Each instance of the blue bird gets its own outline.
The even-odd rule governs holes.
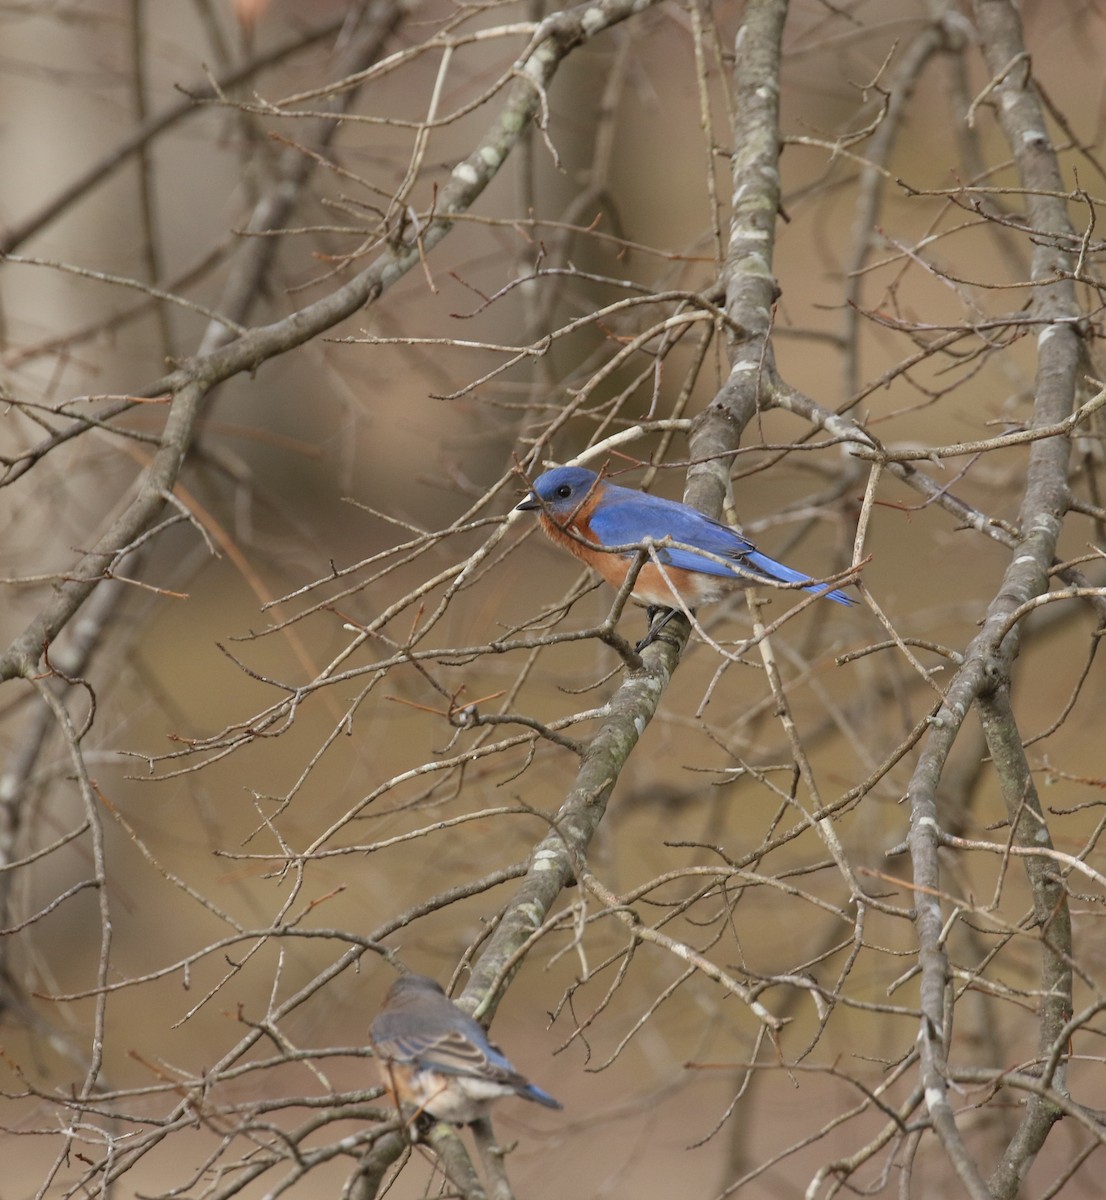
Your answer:
[[[664,570],[647,560],[638,572],[631,595],[651,608],[697,607],[757,582],[795,583],[845,606],[856,603],[849,596],[763,554],[735,528],[717,522],[685,504],[610,483],[582,467],[558,467],[541,474],[517,510],[538,512],[542,529],[552,541],[587,564],[616,589],[622,585],[637,556],[633,549],[612,553],[603,548],[639,545],[649,538],[656,544],[666,539],[681,546],[656,546],[654,553]]]
[[[379,1064],[383,1082],[397,1104],[408,1103],[438,1120],[459,1125],[468,1124],[485,1115],[492,1101],[513,1094],[557,1110],[563,1106],[520,1074],[504,1054],[489,1041],[483,1028],[449,999],[436,980],[416,974],[404,974],[391,985],[381,1010],[371,1024],[370,1037]]]

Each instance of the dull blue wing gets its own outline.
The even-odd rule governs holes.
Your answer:
[[[459,1032],[453,1031],[434,1034],[396,1031],[389,1035],[386,1031],[383,1036],[374,1029],[374,1042],[383,1057],[448,1074],[482,1076],[491,1069],[502,1068],[494,1059],[503,1057],[489,1053]],[[501,1063],[510,1069],[504,1058]]]
[[[404,1012],[383,1015],[374,1022],[372,1032],[374,1043],[383,1057],[451,1075],[512,1080],[519,1075],[508,1059],[486,1039],[481,1027],[473,1021],[471,1030],[460,1012],[445,1026],[434,1029],[422,1028]]]

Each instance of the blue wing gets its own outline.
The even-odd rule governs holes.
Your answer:
[[[747,575],[781,582],[811,584],[810,576],[779,563],[756,550],[755,545],[731,527],[721,524],[681,503],[608,484],[601,502],[591,514],[587,524],[604,545],[634,544],[649,538],[658,541],[668,537],[677,542],[700,548],[709,554],[734,561],[737,570],[731,569],[725,564],[684,549],[671,548],[657,549],[658,559],[667,565],[720,577]],[[850,605],[854,601],[840,590],[824,593],[839,603]],[[822,591],[815,583],[807,590]]]

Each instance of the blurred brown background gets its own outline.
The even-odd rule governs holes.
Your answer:
[[[705,165],[712,162],[725,207],[728,73],[740,5],[650,8],[577,52],[548,95],[559,169],[535,136],[440,247],[375,303],[321,337],[219,387],[207,407],[177,494],[191,516],[152,541],[87,672],[97,708],[81,746],[101,797],[112,925],[102,1084],[115,1097],[77,1139],[98,1160],[113,1137],[120,1154],[258,1021],[342,954],[340,937],[212,944],[280,920],[363,936],[431,895],[525,858],[574,778],[575,757],[549,742],[524,743],[452,771],[383,784],[477,743],[442,716],[449,690],[466,703],[508,691],[511,711],[549,722],[604,703],[618,659],[595,639],[506,655],[448,655],[319,688],[283,723],[225,752],[193,745],[248,721],[343,652],[363,624],[478,548],[486,529],[425,543],[407,564],[372,556],[455,520],[510,470],[512,459],[646,320],[635,310],[583,323],[549,350],[450,400],[505,359],[459,342],[524,346],[622,294],[577,273],[495,293],[540,262],[661,289],[705,289],[717,275]],[[15,226],[128,137],[145,111],[163,112],[204,81],[334,21],[334,30],[236,87],[227,102],[202,104],[147,144],[152,220],[144,219],[134,157],[16,247],[2,274],[4,387],[28,404],[136,393],[198,347],[210,318],[186,307],[146,305],[142,293],[50,264],[140,279],[218,311],[251,214],[309,119],[258,110],[331,81],[343,44],[343,4],[270,3],[246,33],[227,4],[2,5],[3,225]],[[789,1018],[778,1056],[747,1009],[699,977],[659,1000],[685,966],[656,947],[638,946],[623,985],[583,1036],[571,1036],[611,986],[627,934],[608,916],[574,945],[572,918],[536,946],[502,1004],[493,1034],[523,1070],[566,1104],[563,1115],[506,1102],[496,1120],[518,1196],[718,1196],[737,1180],[748,1197],[798,1197],[821,1164],[862,1146],[887,1119],[869,1110],[822,1129],[862,1099],[849,1074],[875,1086],[916,1037],[911,967],[912,925],[873,910],[826,1029],[809,993],[770,987],[762,1002]],[[785,202],[773,269],[782,289],[774,349],[784,377],[832,410],[852,399],[842,345],[860,166],[830,143],[875,117],[881,65],[898,62],[926,20],[923,5],[796,3],[789,18],[782,114]],[[83,820],[67,747],[54,736],[36,765],[8,856],[5,969],[20,982],[2,1028],[6,1195],[68,1195],[81,1163],[53,1168],[69,1090],[87,1069],[102,923],[94,888],[54,901],[91,872],[86,836],[35,857]],[[620,895],[670,871],[744,857],[778,829],[805,826],[786,798],[793,763],[755,652],[713,681],[722,660],[695,643],[621,778],[590,865]],[[311,180],[288,223],[247,323],[265,324],[319,297],[381,245],[379,222],[413,155],[411,123],[424,119],[443,56],[425,51],[368,81]],[[858,785],[933,702],[901,656],[834,659],[887,636],[870,613],[823,605],[786,624],[777,652],[825,803]],[[669,930],[744,978],[808,972],[835,988],[855,936],[847,894],[818,837],[809,829],[749,868],[802,891],[732,883],[675,914]],[[889,186],[860,302],[873,313],[915,323],[918,340],[940,325],[1022,308],[1017,238],[946,203]],[[71,562],[119,512],[151,449],[103,430],[74,439],[4,491],[4,636],[15,637]],[[999,580],[1008,554],[885,475],[866,547],[865,583],[902,636],[962,650]],[[797,418],[775,411],[748,431],[735,466],[737,514],[763,549],[817,575],[846,567],[866,474],[838,447],[778,455],[768,448],[811,436]],[[852,414],[889,445],[928,445],[989,437],[1027,417],[1035,358],[1032,335],[990,356],[927,359],[865,395]],[[244,1107],[264,1098],[354,1093],[375,1083],[371,1064],[350,1054],[247,1072],[213,1086],[210,1108],[143,1157],[120,1184],[125,1195],[221,1195],[245,1143],[204,1165]],[[520,521],[422,644],[439,649],[483,646],[565,595],[580,573]],[[1093,155],[1101,134],[1104,28],[1094,5],[1024,5],[1034,75]],[[954,187],[964,174],[949,67],[939,56],[920,78],[888,168],[916,189]],[[1022,650],[1016,706],[1023,733],[1057,722],[1086,662],[1091,616],[1051,608]],[[285,1049],[357,1049],[393,970],[370,954],[278,1022]],[[1028,753],[1057,809],[1097,803],[1103,777],[1100,669],[1094,666],[1070,715]],[[852,865],[889,875],[880,894],[909,908],[905,860],[883,853],[904,840],[910,755],[835,823]],[[388,941],[406,963],[445,981],[513,890],[509,883],[420,919]],[[1021,448],[928,466],[963,499],[996,518],[1015,520],[1026,458]],[[1028,1000],[998,1004],[984,985],[963,1016],[967,1041],[1011,1064],[1034,1054]],[[500,95],[431,135],[408,204],[420,213],[498,111]],[[518,34],[460,47],[441,80],[442,111],[475,101],[527,42]],[[1028,904],[1022,877],[985,854],[949,859],[949,889],[985,906],[1001,882],[1001,919],[1015,923]],[[464,32],[531,19],[530,10],[429,5],[405,14],[385,53],[416,47],[455,19]],[[683,345],[617,408],[617,420],[671,413],[693,358]],[[911,334],[864,319],[856,347],[857,382],[866,387],[912,356]],[[1002,842],[994,782],[983,770],[956,799],[959,833]],[[599,411],[646,363],[643,355],[605,384],[552,444],[562,462],[595,436]],[[383,661],[444,592],[409,605],[345,667]],[[715,123],[713,156],[702,131],[693,37],[701,19],[724,52],[703,81]],[[5,754],[16,756],[41,701],[9,685],[3,700]],[[295,1195],[339,1192],[354,1163],[339,1154],[294,1184]],[[28,407],[7,410],[0,437],[13,456],[43,436]],[[702,616],[713,637],[742,640],[749,620],[741,597]],[[1056,847],[1075,854],[1100,817],[1092,807],[1057,819]],[[687,418],[709,403],[727,367],[716,346],[691,390]],[[995,975],[1032,988],[1033,954],[1017,939],[1002,952]],[[995,122],[983,114],[978,137],[994,179],[1010,180]],[[912,1195],[948,1194],[948,1166],[920,1156]],[[1081,1103],[1106,1108],[1098,1059],[1071,1073]],[[559,628],[585,628],[609,611],[606,591],[580,599]],[[693,893],[695,880],[677,879],[649,893],[650,919]],[[677,436],[655,489],[680,496],[685,445]],[[983,1148],[1017,1117],[982,1107],[972,1134]],[[466,814],[513,808],[369,852],[362,848]],[[1077,1150],[1061,1127],[1038,1168],[1044,1182]],[[1084,1001],[1097,995],[1102,965],[1086,918]],[[125,417],[128,429],[157,435],[163,415],[153,403]],[[966,962],[992,937],[964,924],[951,935]],[[421,1195],[430,1168],[414,1161],[393,1195]],[[595,902],[575,888],[562,901],[577,922],[596,915]],[[1101,194],[1092,166],[1069,152],[1070,178]],[[1085,523],[1065,531],[1064,553],[1079,555],[1095,532]],[[480,515],[506,513],[519,480],[501,488]],[[1068,1181],[1064,1196],[1099,1194],[1089,1173]],[[972,733],[958,752],[971,773],[983,752]],[[988,80],[975,55],[963,52],[973,92]],[[756,1175],[758,1164],[809,1137],[812,1142]],[[291,1102],[270,1121],[298,1124],[306,1113]],[[242,1194],[275,1194],[277,1169]],[[620,623],[631,640],[645,629],[637,609]],[[364,1125],[322,1127],[318,1145]],[[69,703],[79,722],[90,704],[78,691]],[[586,967],[596,976],[560,1006]],[[627,448],[645,460],[657,438]],[[794,598],[772,597],[769,620]]]

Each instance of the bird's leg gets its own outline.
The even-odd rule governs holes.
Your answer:
[[[428,1142],[431,1129],[439,1122],[431,1114],[421,1107],[407,1125],[411,1143]]]
[[[658,640],[663,641],[677,648],[679,644],[678,640],[661,632],[674,617],[681,614],[681,610],[677,608],[667,608],[651,605],[646,608],[647,617],[650,627],[646,636],[636,644],[635,650],[639,653],[649,645]],[[661,617],[654,627],[653,622],[659,616]]]

